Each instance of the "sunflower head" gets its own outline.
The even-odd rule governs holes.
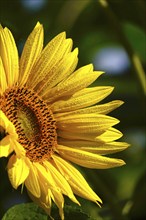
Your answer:
[[[122,133],[113,127],[120,121],[107,115],[107,114],[122,104],[122,101],[116,100],[103,104],[99,103],[112,92],[113,88],[108,86],[104,86],[88,87],[104,72],[98,71],[94,71],[92,63],[76,70],[78,59],[78,50],[77,48],[72,51],[72,39],[67,39],[64,32],[58,35],[54,38],[43,48],[43,28],[39,21],[26,41],[20,60],[14,39],[9,29],[0,27],[0,67],[1,71],[0,80],[0,129],[1,133],[0,148],[0,157],[9,157],[7,169],[9,178],[12,185],[16,190],[20,184],[25,185],[32,200],[37,203],[50,215],[52,200],[58,207],[61,218],[64,219],[63,209],[64,205],[64,199],[63,195],[67,195],[73,202],[79,204],[74,194],[75,194],[99,204],[103,202],[90,187],[82,175],[71,163],[74,163],[84,167],[102,169],[120,166],[125,164],[123,160],[107,157],[104,155],[123,150],[128,147],[127,143],[115,141],[122,136]]]

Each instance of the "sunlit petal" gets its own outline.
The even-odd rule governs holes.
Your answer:
[[[29,174],[26,180],[25,179],[25,184],[27,188],[32,194],[33,195],[38,198],[39,198],[41,194],[40,187],[38,179],[38,174],[36,169],[34,165],[33,167],[33,165],[29,160],[29,159],[25,162],[27,162],[27,166],[28,164],[30,171],[29,169]]]
[[[20,63],[20,69],[19,82],[20,86],[24,85],[26,82],[28,78],[29,81],[29,75],[33,66],[38,58],[42,50],[43,44],[43,29],[42,25],[38,22],[31,34],[29,36],[26,42],[21,56]]]
[[[58,169],[61,173],[67,180],[71,186],[74,192],[78,195],[84,198],[87,198],[92,201],[102,203],[101,199],[98,197],[90,187],[79,171],[75,168],[72,165],[61,158],[55,155],[53,155],[53,158],[58,168]]]
[[[19,70],[18,63],[18,53],[16,45],[13,37],[9,29],[8,28],[4,28],[4,30],[0,25],[0,55],[2,59],[3,64],[6,76],[7,81],[7,85],[10,86],[14,85],[18,79]]]
[[[68,147],[59,145],[57,149],[60,155],[64,158],[82,166],[89,168],[103,169],[115,167],[124,165],[125,163],[123,160],[111,158],[106,157],[96,154],[81,150]]]
[[[29,168],[26,163],[24,159],[16,157],[14,154],[9,160],[7,168],[8,170],[8,175],[11,183],[14,188],[17,189],[19,185],[23,183],[27,178],[29,174]]]

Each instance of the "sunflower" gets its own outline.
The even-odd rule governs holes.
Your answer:
[[[16,190],[22,183],[22,187],[25,185],[32,200],[38,203],[50,216],[52,201],[58,206],[61,219],[64,219],[63,209],[64,205],[64,195],[68,196],[72,201],[80,205],[74,194],[94,202],[100,205],[102,201],[90,187],[82,175],[71,163],[71,162],[84,167],[102,169],[120,166],[125,164],[123,160],[106,157],[104,155],[123,150],[128,147],[127,143],[115,141],[122,136],[122,133],[113,127],[120,121],[107,115],[111,111],[120,106],[123,102],[118,100],[112,101],[108,103],[95,105],[106,97],[112,92],[113,88],[108,86],[104,86],[88,87],[104,72],[92,70],[94,65],[90,64],[75,70],[78,60],[78,50],[77,48],[72,51],[72,39],[66,39],[65,32],[61,33],[54,38],[43,48],[43,26],[38,22],[25,43],[20,60],[19,60],[17,48],[13,37],[9,29],[1,27],[0,32],[0,67],[1,71],[0,80],[0,127],[4,134],[1,139],[0,146],[0,157],[8,157],[8,162],[7,169],[10,182]]]

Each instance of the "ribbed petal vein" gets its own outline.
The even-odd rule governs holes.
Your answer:
[[[57,84],[63,80],[64,80],[73,72],[76,67],[78,60],[78,49],[76,48],[71,52],[67,53],[62,59],[58,61],[58,63],[54,66],[53,67],[50,72],[50,77],[48,77],[48,74],[36,87],[36,89],[41,96],[45,99],[47,100],[50,98],[50,94],[52,90],[51,88],[53,88]]]
[[[60,113],[58,113],[54,114],[56,119],[57,121],[58,119],[58,118],[66,116],[72,116],[76,114],[88,114],[92,113],[103,114],[107,114],[109,113],[123,104],[123,102],[119,100],[114,100],[116,101],[112,101],[104,104],[95,105],[90,107],[77,110],[68,112]]]
[[[90,187],[79,171],[75,168],[69,163],[63,159],[55,155],[53,155],[53,158],[58,168],[58,169],[62,175],[66,178],[70,185],[74,193],[82,197],[98,203],[102,203],[101,199],[98,197]]]
[[[55,37],[44,49],[41,54],[41,55],[36,64],[31,71],[32,77],[30,85],[31,87],[35,87],[39,82],[43,80],[46,75],[47,75],[47,77],[51,79],[53,76],[52,72],[51,71],[53,67],[54,66],[55,66],[57,62],[63,58],[63,56],[70,52],[72,45],[72,41],[69,39],[66,40],[65,37],[65,33],[63,32]],[[51,88],[51,83],[50,86]],[[28,83],[29,85],[29,82]]]
[[[60,138],[58,142],[60,146],[61,145],[62,145],[77,149],[84,150],[89,152],[94,153],[101,155],[109,154],[124,150],[129,146],[127,143],[123,142],[117,142],[101,143],[93,141],[76,140],[73,141]]]
[[[48,199],[52,198],[50,199],[52,199],[58,207],[59,208],[60,216],[61,216],[63,220],[64,218],[63,210],[64,204],[64,200],[60,187],[57,185],[56,184],[54,179],[51,174],[49,169],[45,169],[47,168],[45,164],[43,165],[42,165],[38,163],[34,163],[35,168],[36,167],[39,177],[40,180],[38,180],[43,182],[43,183],[49,191],[48,190],[49,195],[48,196],[51,198],[49,198]],[[42,199],[41,202],[40,200],[41,204],[41,205],[46,206],[43,203]],[[47,198],[47,197],[46,198],[44,197],[44,201],[45,199],[48,204],[48,202]],[[50,210],[51,209],[47,210],[47,207],[46,209],[49,214]],[[46,197],[47,195],[43,195]]]
[[[58,130],[58,136],[63,138],[66,139],[73,140],[71,141],[78,140],[84,140],[95,141],[99,143],[104,143],[114,141],[120,138],[121,136],[122,138],[122,133],[118,130],[114,128],[109,128],[108,130],[103,133],[98,135],[96,131],[96,133],[89,133],[89,134],[87,133],[83,134],[85,133],[72,132],[68,131]]]
[[[47,161],[45,161],[44,164],[50,172],[55,183],[55,185],[59,187],[63,194],[67,195],[72,201],[78,204],[79,204],[79,203],[74,196],[72,191],[67,181],[66,180],[58,171],[52,164]]]
[[[54,88],[50,90],[49,95],[47,101],[48,102],[52,102],[59,98],[71,95],[80,90],[87,87],[88,86],[98,78],[102,73],[103,72],[89,72],[87,71],[92,71],[88,67],[83,69],[83,68],[80,69],[69,77],[70,78],[65,80],[59,84]]]
[[[20,86],[23,86],[27,81],[28,80],[29,82],[29,75],[33,66],[38,58],[42,50],[43,44],[43,29],[42,25],[38,24],[40,23],[38,22],[31,34],[29,36],[26,42],[21,56],[20,63],[20,69],[19,82]]]
[[[58,112],[59,113],[71,111],[79,109],[93,105],[102,100],[112,92],[113,88],[111,87],[94,87],[92,88],[87,88],[80,90],[82,91],[77,92],[70,97],[70,96],[65,98],[65,100],[62,100],[54,102],[51,107],[52,111],[56,113]]]
[[[7,82],[6,75],[2,61],[1,56],[0,59],[0,94],[1,96],[8,87]]]
[[[72,116],[66,116],[58,118],[57,127],[58,129],[73,132],[86,133],[97,133],[97,135],[102,133],[108,129],[112,126],[120,122],[116,119],[112,117],[108,116],[91,113],[92,114],[76,114]]]
[[[30,169],[29,174],[26,180],[25,179],[25,184],[27,188],[32,194],[33,195],[38,198],[41,196],[41,192],[39,183],[38,178],[38,174],[36,168],[29,160],[28,158],[27,162],[27,166],[28,165]]]
[[[18,53],[16,45],[13,37],[9,29],[0,27],[0,55],[2,59],[3,64],[5,71],[7,81],[7,85],[10,86],[14,85],[16,82],[18,78],[18,73],[19,69],[18,64]]]
[[[82,166],[89,168],[103,169],[115,167],[124,165],[125,163],[123,160],[111,158],[106,157],[96,154],[95,154],[81,150],[73,148],[68,147],[66,146],[58,145],[57,149],[59,153],[62,157],[75,163]]]

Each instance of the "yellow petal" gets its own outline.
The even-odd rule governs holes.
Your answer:
[[[114,128],[109,128],[109,129],[99,136],[98,135],[95,139],[96,141],[105,142],[103,143],[114,141],[122,137],[123,135],[120,131]]]
[[[55,203],[58,207],[60,211],[60,214],[63,218],[63,213],[64,199],[63,197],[60,189],[59,186],[56,185],[55,181],[50,172],[44,164],[44,162],[42,165],[38,163],[34,163],[34,165],[37,170],[39,182],[42,181],[42,183],[49,191],[48,190],[49,195],[48,195],[50,200],[50,197]],[[49,215],[50,213],[50,209],[47,209],[46,205],[48,204],[47,197],[45,198],[44,196],[44,200],[41,202],[41,206],[46,207],[45,210],[46,210]],[[42,187],[41,189],[41,194],[42,192]],[[41,198],[42,197],[38,198],[41,199]],[[40,185],[41,187],[41,184]]]
[[[102,203],[101,199],[98,197],[90,187],[79,171],[75,168],[69,163],[54,154],[53,156],[52,156],[60,172],[66,179],[69,183],[73,191],[73,192],[82,197],[87,199],[98,203],[98,202]]]
[[[50,202],[51,200],[51,195],[49,193],[50,190],[48,190],[48,193],[44,195],[44,193],[42,196],[42,193],[40,198],[38,198],[34,196],[28,191],[28,194],[31,199],[37,204],[38,204],[38,206],[42,207],[49,216],[52,217],[50,216],[51,210],[51,203],[48,203],[46,200],[46,195],[50,197]]]
[[[61,218],[61,220],[64,220],[64,214],[63,210],[64,206],[64,197],[61,195],[63,194],[58,191],[54,191],[53,194],[51,190],[51,197],[52,199],[59,209],[59,213]]]
[[[124,165],[126,163],[122,160],[118,159],[110,158],[95,154],[81,150],[73,148],[71,148],[64,146],[58,145],[57,148],[58,151],[61,156],[67,160],[69,160],[79,165],[89,168],[103,169],[115,167]]]
[[[128,146],[129,148],[129,144],[128,144],[124,142],[117,142],[101,143],[93,141],[75,140],[74,141],[68,140],[61,138],[58,140],[58,144],[61,145],[67,146],[73,148],[87,151],[92,153],[96,153],[100,155],[110,154],[113,153],[125,150]]]
[[[49,78],[47,74],[46,76],[35,88],[38,92],[43,98],[48,100],[50,97],[50,93],[55,85],[59,83],[61,81],[65,79],[73,72],[76,67],[78,60],[78,56],[77,58],[78,53],[78,49],[76,48],[74,51],[69,53],[62,58],[62,60],[59,60],[57,64],[51,69],[51,76],[49,72]]]
[[[0,27],[0,55],[2,59],[3,65],[5,70],[7,82],[7,85],[10,87],[16,83],[18,78],[18,70],[19,72],[18,65],[18,53],[16,45],[13,37],[9,29]]]
[[[38,198],[41,196],[41,192],[40,187],[38,180],[39,177],[37,172],[36,168],[32,162],[28,160],[26,162],[30,169],[29,174],[26,180],[25,179],[25,184],[27,188],[32,194],[33,195]]]
[[[113,101],[103,104],[97,105],[95,105],[90,107],[77,110],[69,112],[59,113],[54,114],[54,116],[58,121],[58,118],[68,115],[69,116],[73,116],[75,114],[88,114],[92,113],[103,114],[107,114],[117,108],[123,104],[123,101],[117,100]]]
[[[72,201],[78,204],[80,203],[78,202],[73,194],[73,193],[68,183],[65,179],[52,164],[47,161],[44,161],[44,165],[46,166],[48,171],[50,171],[51,176],[52,174],[52,178],[54,181],[56,186],[58,186],[63,194],[67,195]]]
[[[56,101],[51,107],[53,112],[57,113],[58,112],[65,112],[72,111],[86,107],[93,105],[102,100],[112,92],[113,88],[111,87],[94,87],[92,88],[87,88],[80,90],[82,91],[76,92],[73,96],[72,94],[71,98],[69,97],[65,99],[67,100]]]
[[[80,90],[87,87],[88,86],[98,78],[102,73],[103,72],[94,72],[88,68],[88,66],[85,67],[87,68],[83,67],[78,70],[78,71],[73,73],[70,77],[59,84],[51,90],[50,89],[48,100],[47,98],[47,102],[52,102],[57,99],[61,97],[63,97],[71,95]]]
[[[109,128],[108,130],[103,133],[98,135],[96,131],[96,133],[84,133],[74,132],[70,132],[70,130],[66,131],[60,130],[57,131],[58,136],[66,139],[73,140],[84,140],[95,141],[99,143],[104,143],[113,141],[119,139],[121,136],[122,138],[122,133],[116,129],[114,128]]]
[[[118,123],[120,121],[115,118],[109,116],[98,114],[90,113],[92,114],[75,114],[71,116],[65,116],[58,118],[57,123],[57,128],[62,130],[66,130],[66,131],[70,130],[70,132],[89,133],[97,133],[97,135],[102,133],[109,128]]]
[[[64,56],[65,54],[69,53],[72,46],[72,41],[68,39],[69,40],[65,40],[65,33],[61,33],[54,38],[53,39],[44,49],[41,54],[41,55],[36,64],[31,71],[32,77],[30,85],[28,81],[28,83],[31,87],[35,87],[39,82],[43,80],[46,75],[49,77],[47,78],[52,78],[53,76],[51,71],[53,67],[54,66],[55,66],[57,62],[61,60]]]
[[[0,125],[5,131],[5,133],[8,133],[11,137],[12,139],[17,140],[18,139],[18,135],[17,135],[15,127],[11,121],[9,120],[8,119],[4,113],[2,113],[4,112],[0,110]]]
[[[17,141],[12,139],[11,141],[13,145],[14,150],[17,156],[21,158],[24,158],[26,153],[26,152],[23,146]]]
[[[47,174],[46,170],[42,165],[37,162],[35,162],[32,164],[36,167],[38,175],[38,181],[40,186],[41,194],[39,198],[38,198],[34,196],[28,191],[29,193],[29,195],[33,201],[34,201],[40,206],[50,215],[52,201],[51,200],[51,195],[50,191],[52,187],[53,190],[54,188],[52,181],[50,184],[50,180]]]
[[[31,199],[44,209],[49,216],[50,216],[51,208],[51,198],[57,206],[58,206],[61,219],[63,220],[64,218],[63,208],[64,206],[64,199],[60,190],[56,188],[55,183],[53,186],[52,183],[54,182],[51,175],[49,179],[49,174],[43,166],[38,163],[34,163],[34,165],[36,168],[37,169],[39,178],[38,179],[40,185],[41,193],[41,194],[39,198],[35,197],[32,193],[28,191],[28,193]]]
[[[8,157],[11,152],[12,154],[13,149],[14,151],[13,145],[11,141],[11,137],[12,136],[8,135],[7,136],[3,138],[0,142],[0,157]]]
[[[46,162],[44,162],[43,165],[42,165],[38,163],[34,163],[34,165],[36,168],[38,172],[40,182],[41,180],[43,184],[44,184],[46,188],[50,189],[49,193],[50,193],[49,195],[55,203],[58,206],[60,215],[63,220],[64,218],[63,209],[64,203],[64,199],[60,188],[59,185],[56,184],[56,181],[53,175],[51,174],[50,169],[46,168],[48,167],[48,163],[46,167]],[[45,206],[45,204],[42,205]],[[49,212],[51,211],[49,210],[48,210]],[[49,214],[48,211],[47,213]],[[46,208],[45,210],[47,210]]]
[[[0,87],[1,90],[0,93],[1,96],[8,87],[7,82],[6,75],[2,61],[1,56],[0,58]]]
[[[17,189],[19,185],[23,183],[26,179],[27,178],[29,173],[29,169],[27,165],[24,160],[25,159],[19,158],[18,157],[14,155],[13,154],[9,160],[7,170],[8,168],[8,175],[11,183],[14,188]]]
[[[25,44],[20,61],[20,71],[19,82],[20,86],[23,86],[26,82],[27,81],[32,68],[39,56],[42,50],[43,44],[43,29],[42,25],[39,24],[39,21],[37,24],[30,35],[29,36]]]
[[[4,113],[0,110],[0,126],[4,131],[6,135],[1,141],[0,139],[0,157],[6,157],[13,151],[15,146],[14,141],[16,141],[18,139],[18,135],[17,134],[14,126],[8,119]]]
[[[59,188],[60,187],[56,186],[55,182],[50,172],[44,164],[45,163],[41,164],[37,162],[35,163],[34,164],[35,168],[36,167],[39,177],[48,188],[52,191],[55,191],[53,190],[57,191]]]

